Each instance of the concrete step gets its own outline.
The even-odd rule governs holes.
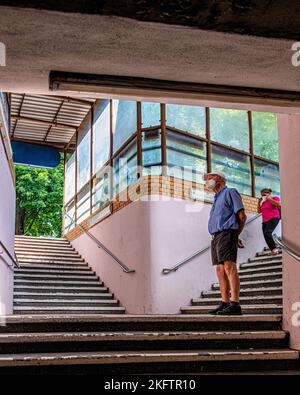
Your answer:
[[[38,266],[33,266],[35,267],[24,265],[26,266],[23,266],[19,269],[15,269],[14,273],[21,274],[73,274],[71,273],[78,274],[85,274],[87,275],[93,272],[90,267],[86,266],[86,267],[75,266],[74,268],[72,267],[65,267],[57,266],[53,267],[50,265],[46,268],[41,268]]]
[[[283,297],[282,296],[282,287],[271,287],[265,288],[261,287],[263,288],[256,288],[242,289],[240,293],[241,297],[252,296],[250,297],[261,296],[266,296],[270,295]],[[216,291],[205,291],[201,293],[202,297],[207,298],[211,298],[220,297],[220,294],[221,295],[219,290],[214,290]]]
[[[91,285],[81,286],[80,287],[76,286],[71,286],[65,287],[64,285],[58,286],[49,286],[48,284],[42,285],[14,285],[14,292],[26,292],[45,293],[43,292],[49,293],[53,293],[60,292],[65,293],[76,292],[80,293],[83,292],[87,293],[102,292],[108,292],[109,288],[105,287],[101,282],[95,285]]]
[[[36,257],[47,258],[52,259],[53,257],[62,258],[64,257],[69,259],[78,258],[83,258],[76,251],[60,252],[52,251],[54,252],[44,251],[35,251],[31,250],[29,251],[21,250],[23,251],[17,250],[16,251],[16,255],[22,259],[22,257],[31,257],[38,258]]]
[[[255,256],[257,257],[264,256],[268,256],[268,255],[270,252],[270,250],[265,250],[267,251],[257,252]],[[282,257],[282,251],[276,256]]]
[[[84,281],[77,281],[73,280],[69,281],[63,280],[28,280],[16,279],[14,282],[14,288],[26,285],[31,287],[38,286],[57,287],[62,286],[70,288],[76,285],[78,287],[95,286],[99,285],[100,286],[102,284],[101,281],[92,279]]]
[[[75,298],[71,300],[49,298],[48,300],[32,299],[23,299],[15,298],[14,303],[14,308],[18,306],[22,306],[40,308],[57,306],[60,307],[69,307],[71,306],[84,308],[86,307],[97,306],[95,307],[108,306],[119,305],[119,301],[114,299],[88,299],[84,300]]]
[[[249,258],[248,261],[249,263],[258,262],[275,261],[281,261],[282,263],[282,256],[280,255],[275,255],[273,256],[264,256]]]
[[[276,273],[274,272],[282,273],[282,265],[277,265],[279,266],[275,266],[264,268],[266,267],[260,268],[252,268],[246,269],[248,268],[242,268],[239,270],[239,274],[242,275],[250,275],[270,273]]]
[[[6,333],[0,334],[0,354],[48,352],[85,351],[124,351],[165,349],[178,350],[208,349],[212,350],[217,349],[230,349],[235,350],[255,348],[256,350],[269,347],[281,349],[287,345],[287,335],[282,331],[222,331],[218,332],[214,331],[209,332],[199,331],[119,331],[90,332],[88,331],[80,332],[76,331],[66,332],[14,333]]]
[[[81,274],[83,275],[71,274],[64,275],[60,274],[39,274],[23,273],[19,273],[15,274],[14,279],[15,283],[17,281],[29,280],[27,281],[45,281],[49,280],[52,281],[56,280],[69,282],[78,281],[98,281],[100,277],[96,276],[92,271],[91,274],[87,273]]]
[[[49,245],[44,244],[42,245],[29,243],[15,242],[15,249],[17,250],[21,250],[28,251],[28,249],[36,251],[40,251],[39,250],[43,252],[48,251],[57,251],[61,252],[68,251],[75,251],[75,249],[71,244],[55,245],[47,244]]]
[[[18,261],[20,265],[21,269],[40,268],[50,268],[48,269],[55,268],[66,268],[68,269],[79,268],[82,270],[85,268],[89,268],[88,264],[85,262],[78,262],[74,263],[70,262],[62,263],[53,263],[33,262],[35,263],[28,262]]]
[[[281,287],[282,285],[282,279],[262,280],[257,280],[257,279],[254,281],[245,281],[241,282],[241,286],[240,286],[243,291],[243,289],[254,288],[266,288],[269,286],[273,288],[274,287]],[[215,283],[212,286],[212,290],[218,290],[219,288],[219,284]]]
[[[24,292],[26,291],[20,292],[14,292],[14,300],[17,301],[21,300],[28,299],[40,300],[46,302],[52,299],[61,300],[90,300],[91,298],[98,299],[113,299],[113,294],[108,292],[106,287],[104,292],[89,292],[91,293],[85,292],[64,292],[66,293],[60,292]]]
[[[6,354],[0,355],[0,367],[33,366],[38,366],[39,370],[43,366],[80,365],[80,371],[83,365],[90,365],[95,366],[98,371],[103,370],[103,366],[99,370],[99,365],[108,365],[110,370],[112,365],[116,368],[119,364],[126,370],[134,364],[134,369],[149,364],[152,371],[157,371],[157,367],[154,363],[163,363],[166,365],[165,369],[170,370],[170,363],[173,364],[181,363],[185,364],[190,363],[194,364],[199,363],[204,365],[200,371],[206,370],[215,369],[218,362],[222,364],[223,369],[226,362],[236,370],[236,365],[241,365],[245,362],[254,361],[256,366],[261,362],[267,367],[267,362],[274,361],[298,361],[299,357],[299,352],[285,348],[283,349],[241,350],[237,351],[229,350],[195,350],[191,351],[177,350],[160,350],[135,352],[126,351],[104,352],[74,352],[56,353],[14,354],[16,355]],[[207,366],[207,363],[213,363],[215,368]],[[199,365],[197,369],[199,372]]]
[[[251,305],[256,304],[271,304],[282,305],[282,296],[252,296],[254,295],[246,297],[244,296],[240,297],[240,300],[241,304]],[[196,306],[199,305],[218,305],[221,299],[220,297],[210,298],[204,297],[202,298],[194,298],[191,303]]]
[[[242,308],[243,314],[281,314],[282,312],[282,305],[270,304],[255,304],[251,305],[242,305]],[[212,311],[212,306],[210,305],[206,305],[208,306],[202,305],[204,306],[189,306],[181,307],[180,311],[184,314],[207,314],[211,309]]]
[[[120,314],[125,312],[125,308],[118,306],[105,306],[101,307],[93,306],[81,306],[83,307],[77,306],[55,306],[51,307],[51,306],[46,307],[40,306],[33,307],[19,306],[14,306],[13,310],[15,314],[50,314],[48,313],[55,314]]]
[[[59,332],[86,331],[90,332],[125,331],[139,330],[140,331],[233,331],[255,331],[280,330],[282,317],[278,314],[260,315],[226,316],[220,316],[192,314],[138,315],[125,314],[108,316],[99,314],[84,314],[80,315],[67,313],[57,315],[51,312],[40,315],[32,315],[34,316],[20,314],[10,315],[5,317],[6,326],[0,326],[0,333],[49,332]]]
[[[32,242],[32,241],[53,242],[57,243],[61,242],[68,243],[70,242],[65,238],[46,237],[40,237],[20,235],[15,235],[15,241],[28,241]]]
[[[239,269],[242,270],[250,269],[263,268],[271,268],[273,267],[282,266],[282,262],[280,261],[270,261],[272,262],[266,261],[268,262],[252,263],[244,263],[239,266]]]
[[[241,283],[249,281],[261,280],[265,280],[282,279],[282,272],[272,272],[262,273],[252,274],[250,275],[247,273],[240,272],[239,274]]]
[[[25,262],[47,262],[52,263],[56,262],[60,263],[67,262],[83,262],[84,260],[83,258],[77,255],[73,257],[64,256],[62,257],[52,256],[54,257],[47,256],[21,255],[17,255],[18,261]]]

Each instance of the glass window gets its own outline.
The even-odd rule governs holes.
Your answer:
[[[167,154],[168,174],[176,176],[174,173],[174,168],[178,169],[176,173],[178,177],[193,181],[202,182],[202,176],[205,171],[206,173],[206,143],[200,141],[190,137],[185,136],[169,130],[167,130]]]
[[[251,195],[251,182],[250,159],[248,156],[213,145],[212,146],[212,171],[219,171],[223,172],[226,176],[227,180],[227,186],[237,189],[241,194]]]
[[[92,210],[93,212],[100,208],[107,202],[110,200],[110,190],[109,192],[110,184],[110,171],[108,167],[106,172],[105,170],[102,174],[96,175],[96,177],[93,181],[92,198],[92,203],[93,207]]]
[[[171,127],[199,136],[205,137],[206,124],[205,119],[205,108],[196,106],[176,105],[170,104],[166,104],[166,124]]]
[[[249,128],[248,115],[247,111],[235,110],[231,109],[215,108],[210,108],[210,123],[211,139],[218,142],[228,146],[231,146],[240,150],[249,151]]]
[[[124,148],[120,154],[113,160],[114,180],[114,195],[118,194],[127,188],[130,184],[134,183],[137,179],[137,142],[135,138],[128,146]]]
[[[255,171],[255,192],[257,197],[260,197],[260,190],[264,188],[272,188],[272,195],[280,195],[280,187],[279,170],[279,166],[274,164],[268,163],[261,160],[255,159],[255,163],[254,167]]]
[[[75,200],[73,199],[66,208],[65,220],[64,225],[65,229],[65,233],[67,233],[75,227]]]
[[[80,223],[90,215],[90,184],[87,184],[80,192],[77,197],[77,222]]]
[[[91,118],[90,113],[85,119],[80,128],[78,132],[78,145],[77,149],[78,161],[78,169],[77,192],[81,189],[84,184],[90,180],[90,170],[91,162],[90,164],[91,142]]]
[[[125,101],[113,100],[113,151],[116,152],[125,142],[131,135],[137,131],[137,103],[133,101]]]
[[[110,150],[110,100],[97,100],[94,109],[94,119],[93,142],[93,172],[94,174],[106,163],[109,158]]]
[[[160,125],[160,118],[161,120],[160,113],[160,103],[146,102],[142,102],[142,128],[146,128],[148,127]]]
[[[75,193],[75,173],[76,159],[76,155],[75,151],[72,153],[67,154],[67,158],[65,170],[65,185],[64,189],[65,193],[65,203],[69,202],[72,197],[74,197]]]
[[[277,116],[275,113],[263,112],[252,112],[253,143],[254,145],[254,154],[274,161],[278,161],[278,139]]]
[[[147,175],[151,174],[160,175],[161,173],[161,132],[160,128],[155,130],[150,130],[142,132],[142,151],[143,171],[143,175]]]

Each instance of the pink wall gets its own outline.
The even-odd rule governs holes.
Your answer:
[[[299,203],[300,191],[299,179],[300,175],[300,115],[280,115],[278,116],[279,126],[279,139],[280,169],[282,204],[282,217],[283,219],[282,232],[284,240],[296,251],[300,254],[300,207]],[[290,335],[290,347],[300,350],[300,262],[292,258],[288,254],[284,253],[283,258],[283,325],[285,330],[289,331]]]
[[[0,215],[0,239],[12,255],[14,254],[15,215],[15,190],[12,178],[7,160],[1,138],[0,139]],[[0,314],[8,313],[6,314],[12,313],[13,289],[13,271],[5,264],[4,259],[10,264],[11,263],[8,257],[4,253],[0,255]],[[0,246],[0,253],[2,250]]]
[[[191,298],[199,297],[202,291],[210,288],[212,282],[216,281],[215,271],[211,264],[209,251],[195,258],[178,270],[167,275],[162,275],[162,269],[171,267],[194,252],[207,246],[210,242],[210,237],[207,230],[208,217],[211,206],[179,200],[165,201],[158,201],[158,196],[153,196],[151,201],[139,201],[132,203],[97,225],[90,231],[97,237],[128,266],[136,270],[135,274],[125,274],[106,253],[96,247],[94,243],[84,234],[72,242],[74,246],[85,258],[126,308],[128,313],[137,314],[173,314],[178,313],[181,306],[190,304]],[[240,252],[240,262],[244,261],[265,245],[262,238],[261,229],[261,220],[257,219],[249,227],[250,231],[244,233],[246,248]]]

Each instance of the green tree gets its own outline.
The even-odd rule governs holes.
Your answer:
[[[64,168],[62,160],[60,164],[56,169],[50,169],[21,166],[15,166],[16,174],[16,191],[17,213],[17,233],[22,233],[33,236],[45,236],[60,237],[62,229],[63,184],[63,178]]]

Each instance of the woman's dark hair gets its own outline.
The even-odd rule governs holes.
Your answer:
[[[272,189],[268,188],[265,188],[260,191],[262,193],[272,193]]]

